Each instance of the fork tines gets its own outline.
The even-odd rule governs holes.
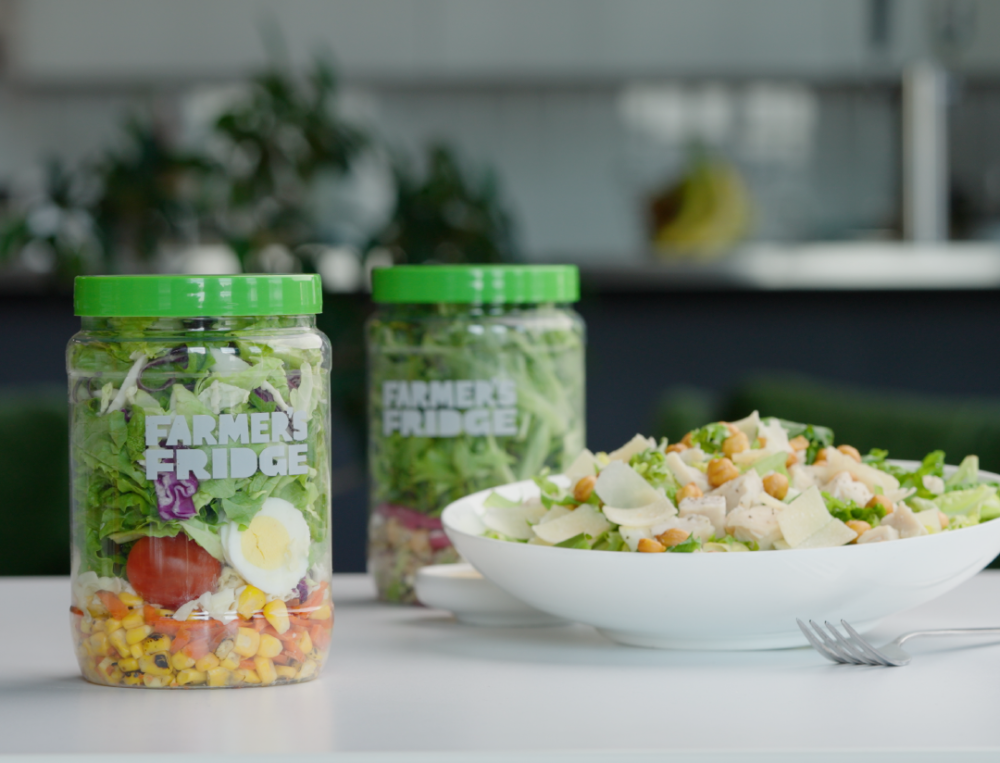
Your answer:
[[[808,625],[798,618],[797,623],[804,635],[815,649],[833,662],[844,664],[880,666],[893,666],[894,663],[884,656],[851,627],[846,621],[842,620],[841,624],[847,632],[846,636],[842,635],[836,627],[827,620],[824,627],[811,619]]]

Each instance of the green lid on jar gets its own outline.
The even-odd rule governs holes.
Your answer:
[[[315,274],[275,275],[255,275],[195,276],[182,275],[82,276],[75,279],[74,305],[76,316],[93,317],[197,317],[299,315],[316,314],[322,312],[322,293],[320,276]]]
[[[422,303],[528,304],[549,302],[562,303],[579,301],[579,269],[572,265],[413,265],[375,269],[372,274],[373,300],[379,303]]]

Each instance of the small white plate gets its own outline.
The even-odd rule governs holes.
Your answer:
[[[417,571],[415,588],[418,600],[426,606],[451,611],[461,623],[483,626],[545,626],[566,623],[563,619],[540,611],[522,602],[501,589],[485,578],[469,564],[443,564],[423,567]]]

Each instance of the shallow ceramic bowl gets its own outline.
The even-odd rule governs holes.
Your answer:
[[[595,552],[514,543],[481,537],[483,504],[491,489],[468,496],[446,507],[442,517],[447,534],[462,556],[492,582],[527,604],[561,618],[591,625],[616,642],[638,646],[694,650],[765,649],[807,645],[794,619],[846,620],[862,632],[872,629],[883,618],[928,601],[952,589],[985,567],[1000,551],[1000,519],[955,531],[890,542],[820,549],[741,553],[661,554]],[[530,480],[496,488],[506,498],[517,499],[538,495],[538,487]],[[1000,480],[998,475],[980,472],[980,479]]]
[[[470,564],[443,564],[427,566],[419,569],[416,576],[415,591],[420,602],[427,606],[451,611],[460,622],[483,626],[538,626],[559,624],[566,621],[529,606],[500,588],[482,575]]]

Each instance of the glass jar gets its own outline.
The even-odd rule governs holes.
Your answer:
[[[94,683],[151,688],[253,686],[304,681],[316,677],[325,660],[333,623],[331,593],[329,402],[330,345],[314,323],[323,301],[318,276],[157,276],[83,277],[76,279],[75,306],[83,326],[67,349],[71,418],[72,562],[71,628],[83,677]]]
[[[569,304],[579,299],[578,270],[572,266],[403,266],[373,271],[373,299],[380,307],[368,323],[370,520],[368,564],[382,600],[413,603],[416,571],[423,566],[459,560],[443,530],[439,514],[449,503],[478,490],[535,476],[546,468],[559,473],[584,448],[584,323]]]

